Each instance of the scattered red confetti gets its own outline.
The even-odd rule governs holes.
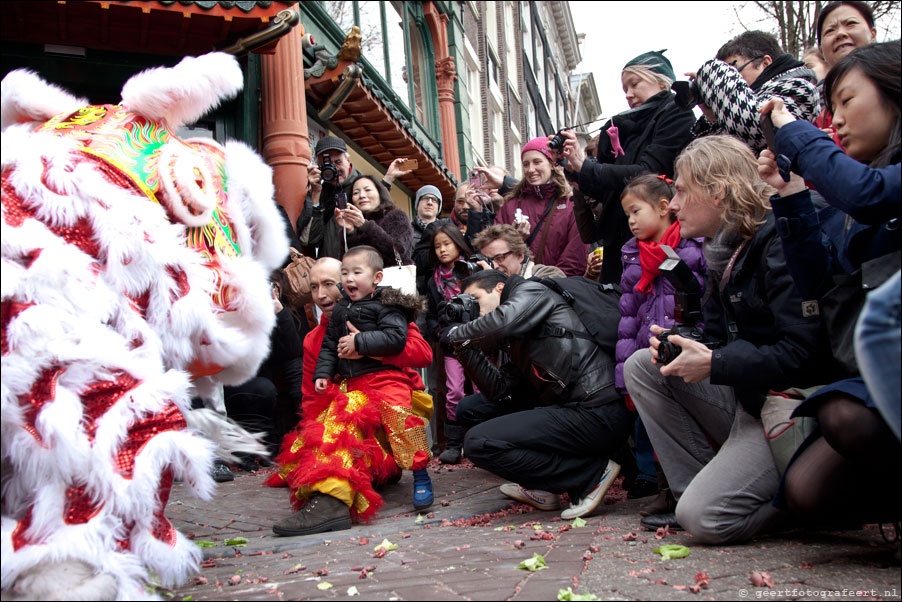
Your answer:
[[[681,591],[685,591],[687,588],[687,586],[683,585],[673,585],[672,587],[677,590]]]
[[[451,503],[449,501],[445,500],[441,500],[440,503],[441,506],[446,507],[451,505]]]
[[[196,535],[195,532],[191,531],[187,533],[186,537],[191,540],[195,539]]]
[[[265,593],[270,594],[279,594],[279,590],[275,588],[272,589],[266,590],[265,589]]]
[[[572,529],[572,527],[569,523],[558,528],[557,533],[562,533],[568,531]]]
[[[588,551],[584,553],[582,557],[584,561],[587,561],[592,559],[593,557]]]
[[[358,575],[358,579],[366,579],[368,575],[367,571],[363,570],[361,570]]]
[[[426,518],[433,519],[435,518],[435,514],[431,512],[426,515]]]
[[[316,576],[326,576],[330,573],[329,572],[327,568],[325,568],[321,569],[315,570],[313,574]]]
[[[369,544],[369,538],[364,537],[360,537],[362,538],[359,538],[358,543],[360,545],[365,545]]]
[[[593,553],[597,553],[600,551],[600,547],[598,546],[590,546],[589,549],[589,551]]]
[[[638,533],[632,531],[622,536],[623,540],[628,541],[634,541],[638,539]]]
[[[660,579],[654,583],[661,585],[668,585],[667,581],[663,579]]]
[[[707,589],[710,584],[710,578],[706,570],[701,572],[697,573],[695,577],[696,585],[699,589]]]
[[[524,541],[522,540],[515,540],[513,543],[514,547],[518,549],[522,549],[526,545]]]
[[[402,539],[407,539],[411,537],[411,534],[402,534]]]
[[[374,558],[384,558],[386,554],[386,548],[384,547],[379,547],[372,556]]]
[[[285,553],[280,557],[284,559],[285,559],[293,556],[289,553]]]
[[[763,587],[774,588],[774,581],[772,576],[768,572],[764,572],[754,571],[750,576],[750,582],[756,587]]]
[[[238,585],[241,581],[241,577],[238,575],[234,575],[228,579],[228,584],[231,586]]]
[[[215,567],[216,565],[215,559],[212,558],[204,560],[201,564],[201,568],[208,568]]]
[[[375,565],[366,566],[364,570],[369,573],[372,572],[376,571],[376,567]]]
[[[804,561],[806,562],[802,562],[800,566],[801,569],[812,569],[812,565],[810,562]]]
[[[196,577],[195,580],[195,585],[207,585],[208,581],[206,577]]]
[[[700,593],[701,589],[700,585],[694,584],[689,586],[689,591],[693,593]]]

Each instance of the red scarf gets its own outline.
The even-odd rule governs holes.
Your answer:
[[[635,288],[639,292],[650,295],[653,291],[653,282],[660,273],[659,266],[667,256],[659,245],[667,245],[676,250],[681,240],[679,220],[675,220],[668,228],[659,242],[655,242],[651,240],[643,241],[638,241],[639,256],[642,274]]]

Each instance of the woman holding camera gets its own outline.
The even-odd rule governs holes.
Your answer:
[[[673,178],[674,159],[691,140],[691,128],[696,119],[691,110],[678,107],[670,89],[675,77],[671,63],[661,52],[647,52],[629,61],[622,70],[621,81],[630,109],[612,118],[602,129],[595,160],[587,160],[574,132],[570,129],[560,133],[564,138],[562,155],[567,161],[565,169],[572,173],[581,193],[598,201],[603,208],[598,219],[580,195],[574,197],[574,209],[578,215],[594,221],[594,238],[583,242],[596,242],[605,247],[609,258],[619,258],[620,249],[632,236],[627,219],[620,207],[620,195],[627,180],[645,171]],[[622,272],[622,263],[616,259],[602,263],[600,279],[602,283],[619,284]],[[581,265],[585,268],[585,254]]]
[[[412,264],[411,255],[413,240],[413,230],[410,220],[403,211],[395,207],[386,188],[372,176],[361,175],[353,182],[351,203],[344,208],[337,206],[335,212],[337,222],[347,233],[347,248],[362,245],[372,246],[379,251],[386,267],[397,265],[399,261],[404,265]]]
[[[534,255],[536,263],[559,267],[567,276],[582,275],[585,271],[588,246],[580,240],[573,212],[573,203],[570,197],[570,188],[561,169],[555,165],[546,137],[540,137],[532,140],[523,147],[521,155],[524,176],[505,197],[505,202],[496,216],[496,224],[513,224],[524,237],[527,245]],[[483,169],[480,173],[487,174],[493,173]]]
[[[454,272],[455,263],[472,255],[472,251],[455,223],[445,222],[434,231],[429,252],[429,264],[434,270],[433,277],[429,279],[426,289],[428,302],[427,319],[427,336],[434,341],[440,338],[440,329],[449,325],[440,323],[439,317],[442,309],[453,297],[461,293],[459,278]],[[458,464],[461,459],[465,429],[456,422],[456,411],[460,400],[464,397],[466,377],[462,366],[452,354],[444,354],[444,367],[446,382],[445,408],[446,416],[444,431],[447,438],[446,448],[438,459],[445,464]]]

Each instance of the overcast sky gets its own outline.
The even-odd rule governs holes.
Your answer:
[[[627,61],[646,51],[667,49],[666,55],[671,62],[678,79],[683,79],[684,72],[697,70],[700,65],[714,56],[718,48],[732,37],[744,31],[734,11],[734,6],[750,5],[750,2],[602,2],[578,1],[569,3],[577,32],[587,34],[581,48],[583,60],[575,72],[593,72],[604,116],[607,117],[628,109],[620,82],[620,72]],[[771,30],[769,23],[758,21],[761,12],[751,7],[744,10],[740,16],[747,27]],[[899,26],[897,21],[892,37],[887,39],[884,33],[878,26],[878,41],[899,38]]]

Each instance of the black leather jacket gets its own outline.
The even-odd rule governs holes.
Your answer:
[[[614,361],[590,340],[568,336],[542,336],[547,327],[560,327],[567,331],[586,332],[578,316],[561,297],[543,285],[517,276],[510,276],[503,290],[500,303],[496,310],[475,320],[456,327],[449,336],[467,373],[490,400],[500,400],[512,394],[514,388],[526,381],[538,396],[538,400],[529,400],[529,406],[577,403],[590,407],[621,400],[614,386]],[[511,362],[500,369],[491,364],[479,350],[503,349],[507,352]]]
[[[414,319],[413,309],[419,305],[417,298],[386,287],[378,287],[370,297],[352,303],[342,288],[342,299],[335,305],[321,348],[313,378],[332,379],[335,375],[348,378],[383,370],[401,369],[374,358],[399,355],[406,346],[408,323]],[[363,358],[351,360],[338,358],[337,351],[338,340],[349,333],[346,323],[350,321],[360,332],[355,338],[355,349]]]

